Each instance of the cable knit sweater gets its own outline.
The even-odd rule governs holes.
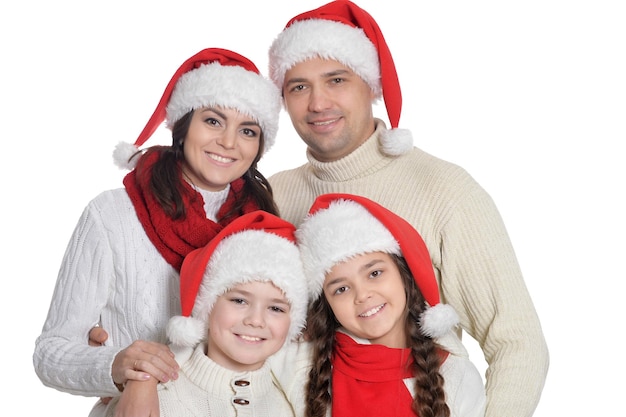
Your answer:
[[[62,263],[48,314],[41,335],[37,338],[33,358],[35,371],[44,385],[72,394],[101,397],[121,395],[112,380],[111,369],[115,354],[138,339],[167,343],[165,332],[167,322],[171,316],[180,314],[179,273],[166,262],[152,244],[139,221],[125,189],[121,188],[103,192],[89,203],[80,218],[67,247]],[[228,187],[220,193],[202,192],[208,217],[213,218],[225,200],[228,193]],[[105,346],[94,348],[87,345],[89,331],[98,322],[110,334]],[[99,401],[89,416],[103,416],[104,408]]]
[[[275,381],[268,364],[255,371],[247,372],[232,371],[217,364],[205,354],[206,344],[197,345],[187,362],[182,363],[178,379],[158,386],[160,417],[263,417],[276,416],[285,417],[294,416],[294,411],[287,400],[286,395]],[[115,398],[109,405],[106,417],[113,417]]]
[[[432,156],[417,148],[399,157],[387,157],[380,152],[378,137],[385,128],[383,121],[377,120],[377,129],[373,136],[350,155],[333,162],[319,162],[307,153],[308,163],[297,168],[275,174],[269,180],[282,217],[298,226],[316,197],[325,193],[350,193],[364,196],[376,201],[409,221],[420,233],[428,246],[444,303],[450,303],[460,315],[462,328],[480,343],[489,366],[486,374],[487,406],[486,417],[531,417],[538,403],[548,370],[549,358],[547,347],[537,314],[526,287],[508,235],[498,210],[485,190],[462,168]]]

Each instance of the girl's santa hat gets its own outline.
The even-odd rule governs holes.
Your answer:
[[[163,121],[170,130],[176,122],[188,112],[203,107],[218,106],[235,109],[255,119],[259,124],[263,132],[265,144],[263,151],[268,151],[274,143],[278,128],[281,104],[280,92],[269,79],[262,76],[254,63],[244,56],[229,50],[217,48],[207,48],[187,59],[177,70],[168,84],[153,114],[134,144],[119,142],[113,154],[114,161],[120,168],[133,169],[138,158],[132,158],[143,144],[149,139]]]
[[[175,346],[192,347],[207,337],[208,317],[218,297],[238,284],[256,281],[270,282],[283,291],[290,305],[291,322],[287,340],[295,340],[300,334],[305,325],[308,300],[307,286],[298,249],[295,243],[295,227],[290,223],[264,211],[260,210],[243,215],[226,226],[208,245],[190,252],[184,260],[180,274],[181,307],[182,315],[171,318],[166,329],[168,338]]]
[[[350,68],[368,84],[377,98],[383,97],[392,129],[381,138],[382,150],[389,155],[401,155],[413,148],[413,140],[410,131],[398,128],[402,105],[401,89],[392,55],[377,23],[370,14],[350,1],[340,0],[331,2],[318,8],[301,14],[291,19],[272,44],[269,53],[269,75],[278,88],[282,89],[286,72],[296,64],[312,58],[319,58],[335,60]]]
[[[441,337],[458,324],[459,317],[451,306],[440,303],[440,295],[429,253],[425,244],[419,233],[405,220],[378,204],[366,198],[348,194],[326,194],[318,197],[311,207],[308,215],[296,232],[296,236],[309,286],[309,297],[313,300],[321,295],[325,276],[335,264],[340,263],[356,256],[373,252],[381,252],[402,256],[406,261],[416,283],[429,307],[421,315],[420,324],[423,334],[434,338]]]

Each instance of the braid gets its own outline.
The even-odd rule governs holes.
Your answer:
[[[413,277],[404,259],[394,255],[393,257],[398,267],[403,280],[407,296],[407,311],[406,332],[414,361],[413,368],[413,374],[415,378],[415,394],[412,404],[413,411],[420,417],[450,417],[450,410],[445,401],[445,392],[443,386],[444,380],[439,371],[441,364],[441,359],[437,351],[437,346],[433,339],[422,334],[419,323],[420,314],[426,309],[425,301],[415,282]]]
[[[335,331],[339,325],[323,295],[310,304],[307,322],[307,335],[312,342],[313,350],[312,357],[314,358],[306,389],[306,417],[325,417],[331,404],[331,389],[332,367],[331,359],[335,343]],[[329,330],[329,322],[333,324]]]

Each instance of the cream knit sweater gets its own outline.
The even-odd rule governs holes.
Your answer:
[[[443,302],[451,304],[459,314],[462,328],[480,343],[489,366],[486,375],[487,417],[530,417],[537,406],[547,373],[549,361],[548,350],[536,312],[526,287],[508,235],[498,210],[485,190],[462,168],[432,156],[417,148],[399,158],[387,157],[380,152],[377,138],[385,127],[382,121],[377,120],[377,130],[369,140],[351,154],[338,161],[326,163],[317,161],[307,154],[309,163],[295,169],[277,173],[269,178],[282,217],[297,225],[303,220],[316,196],[326,193],[347,193],[361,195],[376,201],[409,221],[421,234],[428,247],[439,284]]]

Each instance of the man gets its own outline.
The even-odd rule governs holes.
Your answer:
[[[487,417],[527,417],[532,415],[540,398],[549,365],[548,350],[535,309],[526,287],[508,235],[497,208],[485,190],[462,168],[432,156],[413,146],[410,132],[398,128],[401,110],[401,92],[391,53],[375,20],[365,11],[349,1],[336,1],[294,17],[271,45],[269,55],[270,77],[282,91],[285,107],[297,132],[306,144],[308,162],[298,168],[277,173],[269,178],[282,217],[297,225],[303,220],[316,196],[327,193],[348,193],[361,195],[374,200],[403,217],[419,230],[428,247],[444,302],[450,304],[459,312],[462,328],[479,342],[489,366],[486,373]],[[382,120],[373,117],[373,105],[382,95],[392,128],[387,128]]]

